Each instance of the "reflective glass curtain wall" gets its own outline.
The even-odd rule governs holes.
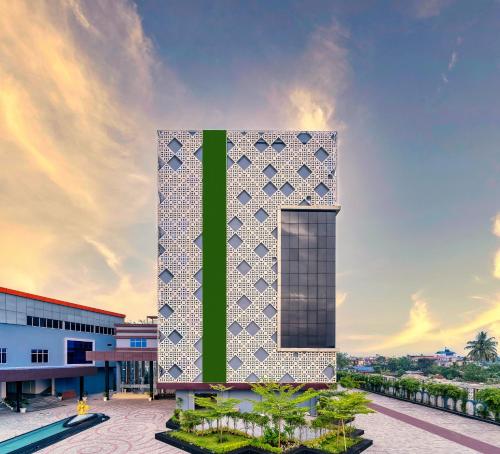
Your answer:
[[[280,236],[280,315],[281,319],[280,330],[280,348],[311,348],[318,349],[335,347],[335,228],[336,210],[302,209],[283,209],[281,213]]]

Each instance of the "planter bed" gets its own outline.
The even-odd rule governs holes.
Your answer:
[[[166,427],[167,429],[176,430],[180,429],[180,427],[179,423],[173,420],[173,418],[170,418],[166,423]]]
[[[383,393],[383,392],[360,388],[364,391],[375,394],[383,396],[418,405],[437,410],[446,412],[451,414],[460,416],[471,419],[477,421],[484,422],[495,425],[500,426],[500,421],[496,421],[492,419],[471,415],[465,413],[452,410],[447,408],[441,407],[436,406],[425,403],[404,398],[390,394]]]
[[[180,439],[172,436],[172,432],[161,432],[155,434],[155,439],[193,454],[213,454],[214,451]],[[225,454],[276,454],[277,451],[273,451],[257,446],[252,446],[249,438],[248,445],[225,451]],[[309,447],[301,445],[297,447],[291,448],[283,452],[287,454],[316,454],[331,453],[331,451],[323,450]],[[345,454],[357,454],[362,452],[373,444],[372,440],[362,439],[348,448],[347,451],[341,451]],[[350,437],[358,437],[364,433],[364,431],[355,429]]]

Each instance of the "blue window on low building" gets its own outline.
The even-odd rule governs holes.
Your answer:
[[[67,340],[67,364],[92,364],[92,361],[86,359],[86,351],[93,351],[93,343],[88,341],[71,340]]]
[[[130,347],[133,348],[146,348],[147,344],[147,339],[143,338],[131,338],[130,341]]]
[[[48,350],[44,349],[32,349],[31,352],[31,362],[34,363],[48,363]]]
[[[0,348],[0,364],[5,364],[7,361],[7,349],[5,348]]]

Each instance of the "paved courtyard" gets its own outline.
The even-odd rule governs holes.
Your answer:
[[[356,418],[356,426],[365,430],[365,436],[373,440],[374,444],[367,452],[371,453],[426,454],[464,454],[481,452],[491,454],[500,454],[500,427],[490,424],[472,420],[437,410],[432,409],[374,394],[369,394],[369,397],[377,407],[377,413],[366,415],[361,415]],[[440,433],[439,429],[444,429],[443,433],[459,441],[452,441],[423,428],[417,427],[413,424],[424,425],[426,424],[432,426],[427,428]],[[475,441],[485,443],[489,446],[482,446],[483,450],[469,448],[462,443],[470,443],[469,437]],[[410,423],[402,420],[406,415],[415,420]],[[463,439],[462,434],[468,438]]]
[[[101,412],[110,416],[110,420],[51,446],[38,452],[46,454],[111,454],[134,453],[140,454],[155,453],[182,453],[185,452],[166,445],[154,439],[154,434],[165,429],[165,423],[172,413],[176,403],[172,400],[160,400],[151,402],[141,399],[117,399],[105,402],[100,399],[88,400],[92,412]],[[9,412],[0,412],[0,440],[6,439],[72,415],[76,414],[76,401],[67,401],[67,405],[42,411],[28,413],[23,415]]]
[[[368,415],[362,415],[357,418],[356,426],[365,430],[366,437],[374,440],[374,444],[367,452],[371,453],[426,454],[463,454],[480,452],[490,454],[500,454],[500,427],[470,420],[461,417],[376,395],[369,394],[379,412]],[[66,454],[181,453],[184,452],[154,440],[154,433],[164,430],[166,420],[171,416],[175,404],[173,400],[161,400],[152,402],[134,399],[117,399],[105,402],[99,399],[89,401],[91,411],[104,413],[110,416],[110,420],[41,451],[46,454]],[[76,413],[76,401],[68,401],[67,405],[47,410],[29,413],[24,415],[7,412],[0,412],[0,440],[17,435]],[[476,442],[475,449],[467,447]]]

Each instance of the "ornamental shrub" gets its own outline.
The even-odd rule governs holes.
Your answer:
[[[494,414],[495,420],[499,420],[500,410],[500,388],[485,388],[487,389],[482,389],[478,391],[476,395],[476,399],[487,406],[488,410]]]

